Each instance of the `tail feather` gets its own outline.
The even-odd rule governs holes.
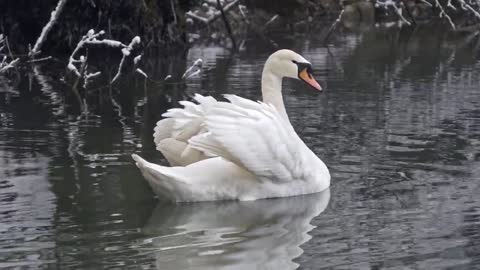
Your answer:
[[[135,161],[137,166],[155,193],[161,195],[165,199],[177,202],[178,201],[183,201],[189,193],[188,191],[190,190],[189,186],[186,182],[182,180],[180,176],[174,172],[174,168],[157,165],[149,162],[145,160],[136,154],[132,154],[132,157]]]

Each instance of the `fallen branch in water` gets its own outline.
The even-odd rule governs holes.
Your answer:
[[[103,30],[97,33],[91,28],[82,38],[79,42],[70,56],[69,61],[67,65],[67,69],[72,72],[78,77],[82,77],[82,74],[75,65],[75,63],[82,63],[82,54],[79,59],[75,59],[76,54],[83,48],[87,45],[104,45],[109,47],[120,48],[128,47],[122,43],[118,41],[105,39],[101,40],[97,40],[97,37],[99,37],[105,33]]]
[[[140,44],[141,40],[139,36],[135,36],[131,41],[129,45],[121,50],[123,55],[119,65],[117,73],[112,80],[111,83],[114,83],[120,76],[122,72],[123,66],[126,58],[130,56],[131,52],[136,46]]]
[[[40,50],[42,45],[46,39],[48,34],[54,25],[57,21],[67,1],[68,0],[59,0],[56,7],[54,11],[52,11],[50,19],[47,24],[43,27],[42,31],[35,44],[33,48],[29,53],[30,57],[34,56],[40,53]]]
[[[86,88],[91,81],[92,80],[102,74],[98,71],[93,73],[88,72],[87,56],[81,55],[77,59],[76,56],[82,48],[86,49],[88,54],[88,48],[91,46],[97,46],[102,45],[108,47],[117,48],[121,48],[123,55],[117,74],[114,79],[115,81],[120,75],[120,71],[122,68],[125,55],[129,55],[133,45],[140,42],[140,38],[136,36],[128,46],[119,41],[107,39],[97,39],[105,33],[103,30],[97,33],[92,29],[91,29],[84,35],[75,48],[69,58],[69,61],[67,65],[67,70],[71,72],[76,75],[76,79],[74,83],[74,87],[75,89],[82,78],[83,78],[83,88]],[[79,65],[79,68],[76,66]]]
[[[119,41],[107,39],[96,39],[106,33],[102,30],[97,33],[91,28],[86,35],[84,35],[77,45],[69,58],[69,61],[66,68],[71,72],[76,75],[77,78],[76,85],[82,77],[84,80],[84,89],[92,79],[100,75],[100,72],[90,73],[87,72],[86,56],[80,55],[78,59],[76,56],[82,48],[88,49],[91,46],[100,46],[98,45],[114,48],[120,48],[123,55],[116,74],[110,83],[114,83],[121,75],[126,58],[130,56],[132,51],[139,45],[141,41],[140,37],[136,36],[132,39],[129,45],[126,45]],[[134,59],[134,65],[136,66],[141,59],[141,55],[137,55]],[[76,66],[79,65],[80,69]]]

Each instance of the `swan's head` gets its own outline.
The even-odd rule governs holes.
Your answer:
[[[270,56],[267,61],[265,67],[267,69],[272,73],[280,77],[287,77],[301,80],[315,89],[320,91],[323,89],[320,85],[313,77],[312,72],[313,72],[311,63],[304,58],[300,55],[290,50],[284,49],[277,51]]]

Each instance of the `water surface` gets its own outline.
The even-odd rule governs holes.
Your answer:
[[[162,113],[197,92],[219,97],[224,93],[232,93],[258,100],[261,66],[272,50],[257,40],[248,40],[243,50],[236,54],[215,45],[198,45],[185,52],[163,57],[150,53],[141,67],[152,79],[145,80],[137,74],[126,75],[118,85],[103,87],[114,74],[118,59],[112,57],[91,64],[104,72],[103,77],[89,86],[88,91],[73,89],[69,78],[63,78],[65,65],[62,61],[22,69],[11,78],[0,77],[0,258],[0,267],[22,268],[97,269],[108,268],[157,269],[480,269],[480,81],[480,59],[474,43],[460,36],[453,37],[435,28],[423,27],[415,31],[375,28],[359,33],[337,34],[328,47],[314,37],[298,36],[277,38],[276,43],[301,53],[314,64],[317,79],[326,89],[321,95],[296,81],[284,81],[286,107],[294,127],[315,153],[325,161],[332,173],[332,185],[329,191],[308,196],[252,202],[229,202],[171,205],[157,201],[131,160],[130,154],[135,152],[155,162],[166,163],[152,143],[152,128]],[[200,75],[185,81],[179,79],[187,66],[198,58],[202,58],[205,64]],[[163,82],[166,75],[172,75],[172,81]]]

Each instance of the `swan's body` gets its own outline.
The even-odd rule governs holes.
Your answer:
[[[163,115],[168,118],[159,121],[155,129],[154,140],[157,145],[157,149],[161,151],[173,167],[167,167],[149,163],[137,155],[133,155],[137,165],[155,192],[160,196],[173,201],[252,200],[275,197],[282,197],[319,192],[329,187],[330,175],[326,166],[303,142],[295,132],[289,121],[283,102],[281,93],[282,77],[300,78],[317,89],[322,90],[311,76],[310,63],[298,54],[288,50],[280,50],[270,56],[265,65],[262,75],[262,88],[263,102],[255,102],[233,95],[224,95],[231,102],[220,102],[211,97],[195,96],[196,104],[182,100],[183,109],[172,109]]]

